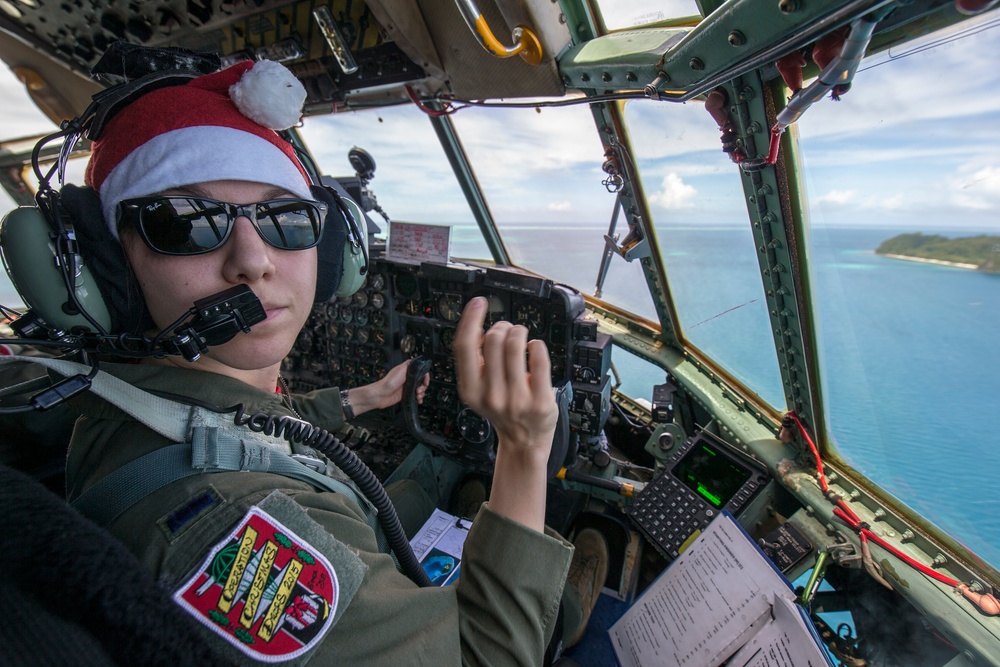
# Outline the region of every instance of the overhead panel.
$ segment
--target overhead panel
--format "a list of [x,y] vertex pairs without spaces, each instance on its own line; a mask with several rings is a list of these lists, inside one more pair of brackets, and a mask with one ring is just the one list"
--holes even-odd
[[[251,0],[169,0],[139,3],[116,0],[101,3],[82,0],[19,4],[19,16],[1,15],[0,25],[40,51],[66,63],[80,73],[88,73],[110,43],[119,40],[150,46],[176,46],[219,53],[225,63],[246,59],[269,59],[283,62],[304,82],[307,92],[306,113],[332,111],[331,105],[342,102],[349,92],[421,79],[426,74],[393,41],[386,39],[374,15],[364,2],[348,0],[323,1]],[[358,67],[346,72],[334,44],[313,13],[323,11]]]

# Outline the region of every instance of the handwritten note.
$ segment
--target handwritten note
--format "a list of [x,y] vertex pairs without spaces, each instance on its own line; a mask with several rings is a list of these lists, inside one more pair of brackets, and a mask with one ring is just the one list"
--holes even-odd
[[450,258],[450,246],[451,228],[447,226],[413,223],[395,221],[390,224],[387,253],[389,259],[397,261],[413,263],[428,262],[447,263]]

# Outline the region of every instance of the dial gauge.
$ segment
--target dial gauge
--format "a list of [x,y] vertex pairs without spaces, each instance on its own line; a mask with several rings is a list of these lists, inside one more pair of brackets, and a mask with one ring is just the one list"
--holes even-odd
[[441,294],[437,300],[437,311],[440,318],[447,322],[457,322],[461,315],[462,305],[462,300],[459,295],[451,294]]
[[381,274],[374,274],[371,279],[371,286],[373,290],[380,291],[384,289],[385,285],[385,277]]
[[416,294],[418,287],[417,279],[413,274],[404,272],[396,276],[395,281],[395,286],[397,294],[405,298],[411,298]]
[[544,322],[542,310],[537,304],[526,303],[518,306],[515,313],[515,319],[517,323],[527,327],[531,335],[538,336],[543,331]]
[[353,320],[354,316],[353,310],[348,306],[343,306],[340,310],[340,318],[343,323],[349,323]]
[[353,300],[356,306],[363,308],[368,305],[369,299],[368,295],[364,291],[360,291],[355,294]]
[[361,344],[365,344],[369,342],[370,338],[370,330],[366,327],[359,327],[356,332],[356,338],[357,342]]
[[379,292],[374,292],[371,296],[369,301],[371,306],[376,309],[380,310],[384,307],[385,303],[385,298],[383,294]]
[[369,315],[368,311],[364,310],[358,310],[355,314],[355,323],[361,326],[367,325],[369,321]]

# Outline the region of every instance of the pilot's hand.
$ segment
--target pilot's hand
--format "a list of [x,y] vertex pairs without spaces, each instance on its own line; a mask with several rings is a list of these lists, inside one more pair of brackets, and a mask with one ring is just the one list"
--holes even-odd
[[453,344],[459,392],[462,401],[492,423],[499,440],[493,488],[490,500],[491,509],[538,530],[543,530],[547,461],[558,416],[558,411],[551,382],[551,366],[545,343],[539,340],[527,341],[527,328],[507,322],[497,322],[484,335],[483,328],[487,310],[485,298],[475,298],[467,304],[457,328]]
[[[359,415],[373,409],[382,409],[390,407],[400,402],[402,398],[407,366],[411,362],[407,360],[394,367],[382,378],[376,382],[349,390],[349,395],[355,415]],[[416,389],[417,402],[422,404],[430,379],[430,374],[426,374]]]

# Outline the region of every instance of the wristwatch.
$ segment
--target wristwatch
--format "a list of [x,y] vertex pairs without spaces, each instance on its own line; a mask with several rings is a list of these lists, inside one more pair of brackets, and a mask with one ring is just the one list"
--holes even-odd
[[349,390],[345,389],[340,391],[341,404],[345,420],[351,420],[355,418],[355,414],[349,396]]

